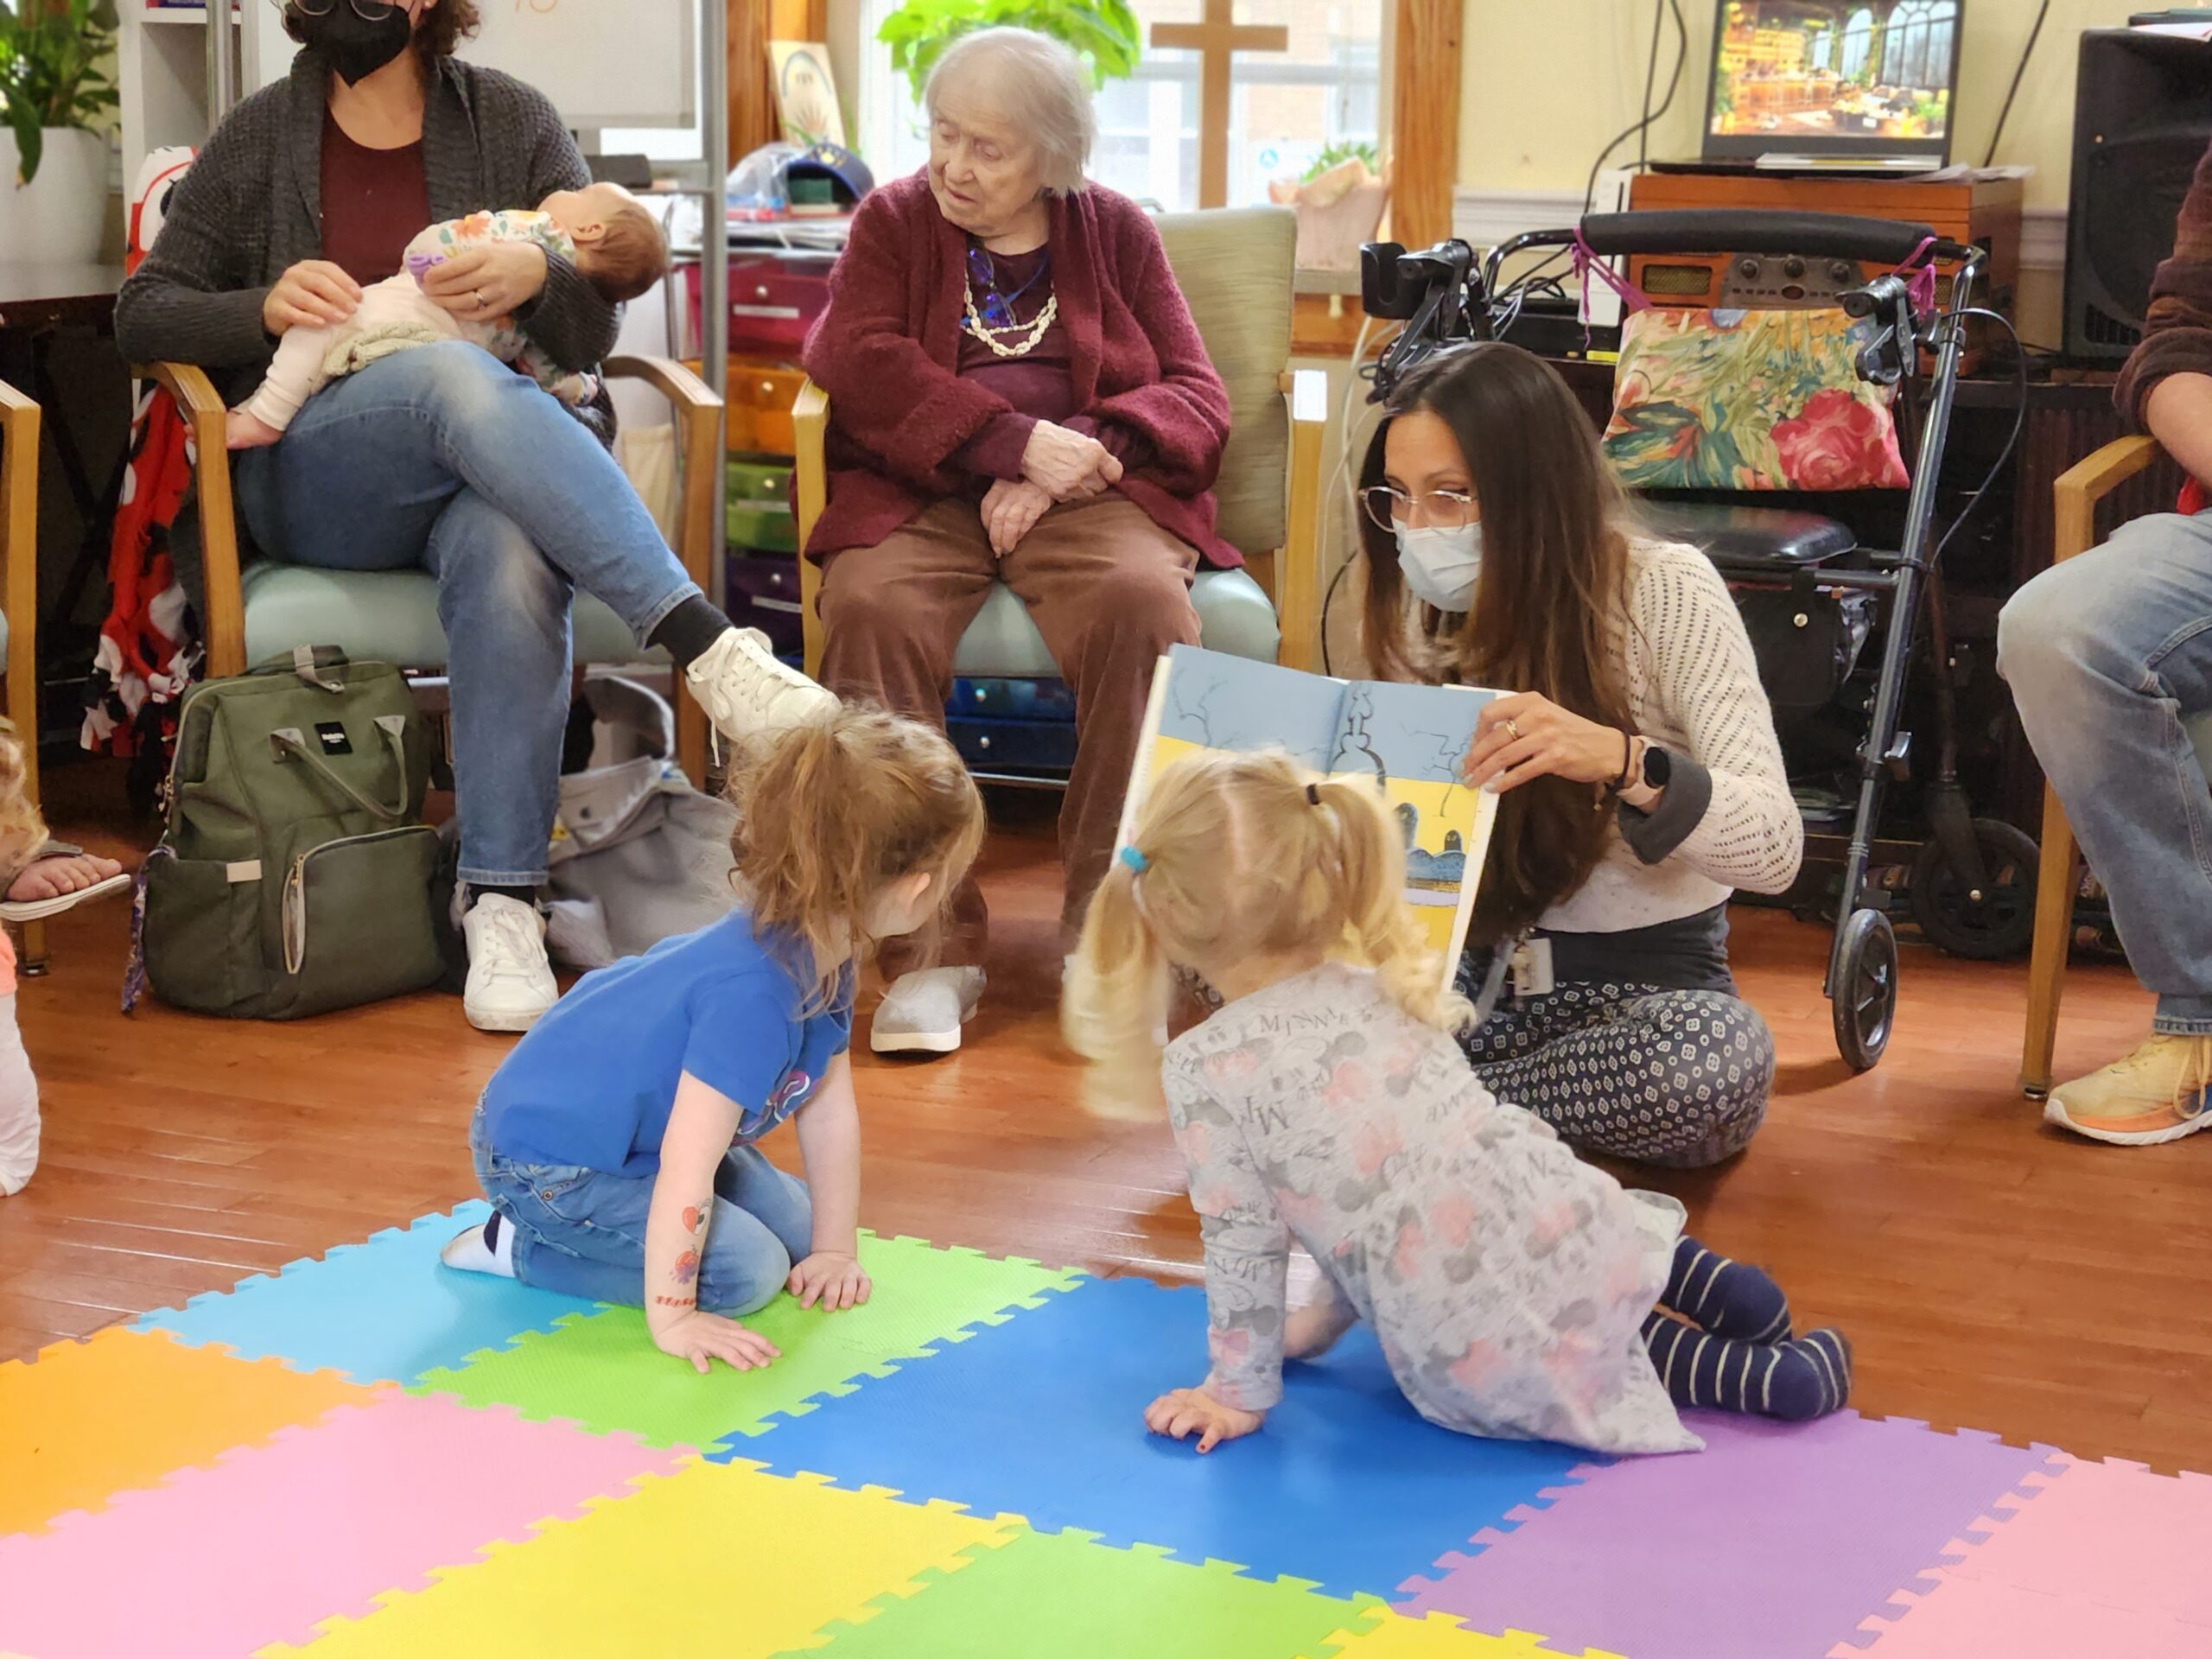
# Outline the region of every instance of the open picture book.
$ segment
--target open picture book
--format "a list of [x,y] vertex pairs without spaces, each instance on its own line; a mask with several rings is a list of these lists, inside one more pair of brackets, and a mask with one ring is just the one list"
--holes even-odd
[[1407,851],[1406,899],[1445,962],[1447,983],[1465,943],[1497,807],[1496,797],[1465,786],[1459,774],[1482,707],[1498,693],[1477,688],[1342,680],[1179,645],[1158,662],[1116,846],[1128,844],[1149,783],[1173,762],[1192,753],[1280,751],[1317,775],[1363,778],[1378,783],[1399,820]]

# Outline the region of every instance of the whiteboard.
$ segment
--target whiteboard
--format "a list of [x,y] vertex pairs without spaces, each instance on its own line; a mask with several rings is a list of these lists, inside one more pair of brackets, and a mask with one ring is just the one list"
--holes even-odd
[[696,0],[479,0],[480,33],[461,48],[465,58],[516,76],[545,93],[571,130],[653,127],[690,128],[696,123]]

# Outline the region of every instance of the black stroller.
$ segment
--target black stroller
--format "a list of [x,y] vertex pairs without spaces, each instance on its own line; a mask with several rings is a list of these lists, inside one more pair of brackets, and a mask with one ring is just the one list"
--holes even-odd
[[[1967,315],[1986,259],[1981,250],[1944,242],[1925,226],[1838,216],[1741,210],[1593,214],[1578,228],[1523,234],[1496,248],[1478,270],[1467,244],[1452,241],[1412,255],[1392,244],[1363,250],[1366,308],[1407,323],[1376,364],[1376,397],[1384,397],[1409,367],[1443,345],[1505,334],[1542,268],[1502,289],[1498,279],[1507,260],[1548,248],[1599,260],[1638,255],[1727,256],[1747,274],[1756,266],[1782,306],[1833,304],[1872,327],[1854,365],[1860,379],[1896,388],[1900,446],[1910,450],[1910,489],[1896,550],[1866,548],[1849,528],[1826,518],[1705,499],[1647,502],[1647,517],[1662,533],[1703,548],[1733,587],[1777,594],[1799,629],[1820,621],[1789,655],[1760,650],[1763,678],[1831,672],[1839,689],[1877,620],[1883,637],[1865,736],[1852,756],[1857,799],[1841,855],[1841,885],[1826,985],[1840,1053],[1857,1071],[1876,1065],[1892,1034],[1899,965],[1886,889],[1868,880],[1887,783],[1908,776],[1911,735],[1900,728],[1907,670],[1920,628],[1942,632],[1940,589],[1933,580],[1935,499],[1949,428]],[[1916,912],[1932,936],[1967,955],[1993,955],[2032,918],[2033,847],[2005,825],[1975,821],[1957,780],[1948,685],[1936,674],[1937,778],[1923,793],[1931,836],[1914,857]],[[1932,293],[1936,265],[1950,265],[1948,301],[1915,303]],[[1862,281],[1866,265],[1885,274]]]

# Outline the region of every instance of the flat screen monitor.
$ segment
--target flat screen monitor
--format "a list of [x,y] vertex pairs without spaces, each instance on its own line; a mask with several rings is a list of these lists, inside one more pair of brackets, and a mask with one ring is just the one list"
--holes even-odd
[[1819,157],[1923,158],[1931,169],[1948,162],[1963,0],[1720,0],[1717,10],[1704,156],[1709,160],[1743,160],[1778,154]]

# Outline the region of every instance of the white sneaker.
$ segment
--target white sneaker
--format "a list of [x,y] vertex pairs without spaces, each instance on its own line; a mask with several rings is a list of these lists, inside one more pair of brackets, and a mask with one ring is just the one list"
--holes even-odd
[[871,1025],[870,1046],[878,1053],[950,1053],[961,1047],[963,1026],[974,1015],[987,982],[983,969],[970,966],[938,968],[904,974],[892,984],[876,1011]]
[[534,906],[497,893],[480,898],[464,915],[463,928],[470,964],[464,995],[464,1010],[472,1027],[487,1033],[527,1032],[555,1004],[559,994],[544,945],[545,923]]
[[731,627],[685,670],[686,683],[718,732],[725,738],[741,744],[765,733],[786,729],[828,716],[838,708],[838,700],[828,690],[775,658],[764,634],[756,630]]

